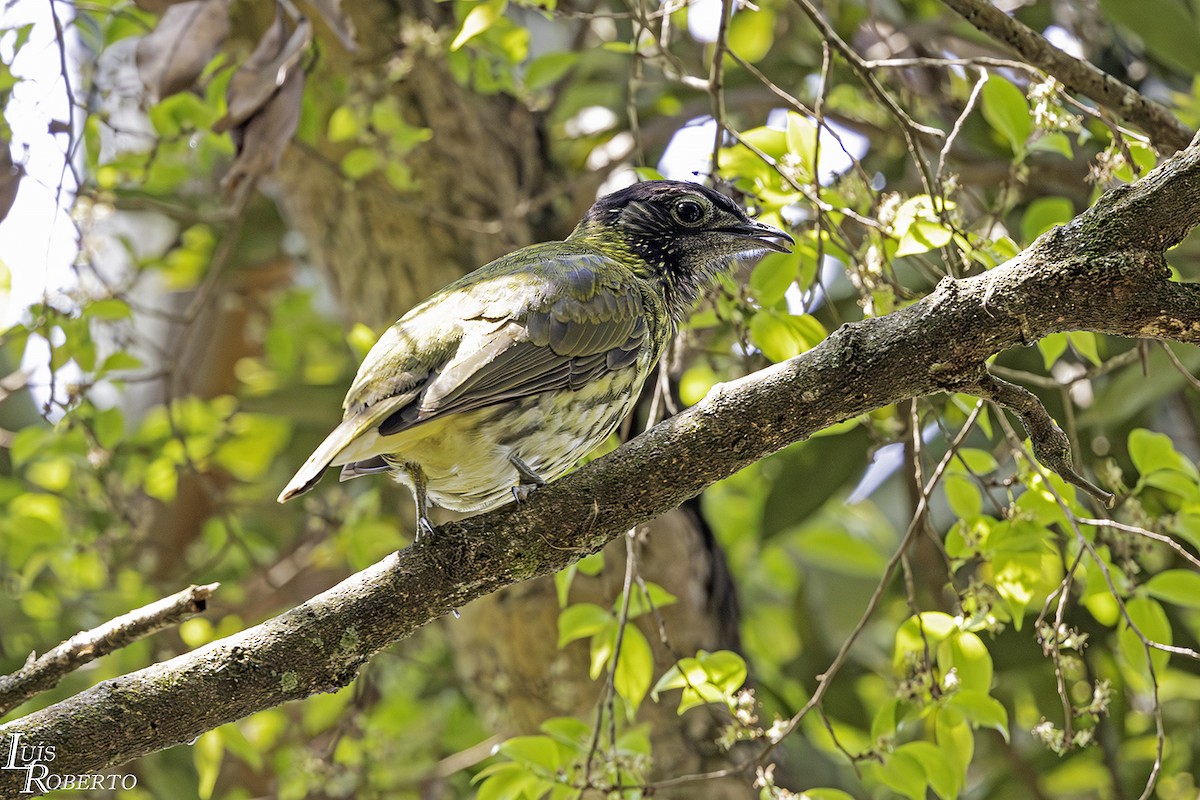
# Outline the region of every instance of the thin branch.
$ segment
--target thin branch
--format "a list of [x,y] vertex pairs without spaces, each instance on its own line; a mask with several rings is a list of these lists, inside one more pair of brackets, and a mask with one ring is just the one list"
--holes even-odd
[[1171,363],[1175,368],[1195,390],[1200,390],[1200,379],[1193,375],[1186,366],[1166,343],[1162,343],[1161,345]]
[[1037,396],[1022,387],[1004,381],[990,374],[985,374],[976,380],[967,382],[962,389],[993,401],[1018,415],[1030,438],[1037,460],[1043,465],[1051,469],[1064,479],[1102,502],[1106,507],[1111,508],[1115,502],[1115,496],[1094,485],[1076,471],[1072,462],[1070,441],[1067,436],[1053,420]]
[[721,12],[710,71],[708,90],[712,98],[712,110],[715,126],[711,165],[712,174],[714,181],[720,173],[719,157],[727,127],[724,86],[724,59],[728,50],[726,38],[733,9],[733,0],[721,0]]
[[944,4],[958,13],[971,24],[990,37],[1011,47],[1024,59],[1060,81],[1069,88],[1110,109],[1144,130],[1162,151],[1168,153],[1187,148],[1193,135],[1169,110],[1086,61],[1072,56],[1056,47],[1032,29],[985,0],[941,0]]
[[39,657],[32,652],[22,669],[0,678],[0,716],[38,694],[54,687],[61,679],[88,663],[163,629],[177,624],[204,611],[208,600],[220,585],[214,583],[201,586],[194,585],[175,594],[113,619],[94,629],[78,633]]
[[1190,564],[1200,570],[1200,558],[1191,553],[1172,537],[1142,528],[1137,526],[1120,523],[1112,520],[1103,519],[1080,518],[1076,520],[1079,524],[1108,528],[1134,534],[1165,545]]
[[897,121],[921,180],[926,194],[933,196],[933,179],[927,164],[920,151],[919,138],[925,136],[940,140],[946,134],[939,129],[923,125],[913,120],[899,104],[885,89],[865,65],[863,60],[853,48],[839,36],[833,27],[808,0],[793,0],[818,29],[823,39],[841,54],[866,87],[884,106]]

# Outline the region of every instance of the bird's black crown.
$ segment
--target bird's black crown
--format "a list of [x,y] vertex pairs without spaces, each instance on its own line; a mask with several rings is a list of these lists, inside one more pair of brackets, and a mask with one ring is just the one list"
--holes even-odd
[[739,255],[767,250],[786,251],[792,238],[781,231],[751,220],[732,199],[712,189],[695,183],[662,180],[639,183],[600,198],[588,212],[574,234],[585,236],[604,247],[628,251],[652,276],[660,281],[674,320],[679,323],[686,316],[702,293],[711,288]]

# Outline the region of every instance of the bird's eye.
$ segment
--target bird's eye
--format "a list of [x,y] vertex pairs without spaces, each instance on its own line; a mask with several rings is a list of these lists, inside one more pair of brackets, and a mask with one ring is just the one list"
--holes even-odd
[[691,199],[685,199],[678,202],[674,207],[673,214],[677,221],[685,225],[694,225],[700,222],[704,217],[704,208],[698,201]]

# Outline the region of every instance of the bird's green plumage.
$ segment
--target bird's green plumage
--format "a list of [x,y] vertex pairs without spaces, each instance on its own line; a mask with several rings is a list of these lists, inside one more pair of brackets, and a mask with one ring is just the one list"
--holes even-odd
[[525,247],[462,277],[408,312],[370,349],[345,399],[344,418],[281,494],[281,502],[312,487],[327,465],[344,465],[343,478],[389,470],[416,490],[423,515],[424,491],[433,503],[459,511],[480,511],[510,500],[517,485],[556,479],[607,436],[625,416],[674,329],[735,256],[753,250],[782,249],[783,233],[752,222],[726,197],[698,185],[663,181],[637,185],[599,200],[567,240]]

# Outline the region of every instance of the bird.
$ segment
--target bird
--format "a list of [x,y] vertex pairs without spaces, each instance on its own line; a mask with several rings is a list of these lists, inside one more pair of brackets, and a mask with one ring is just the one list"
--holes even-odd
[[566,240],[530,245],[500,258],[456,280],[407,312],[370,348],[345,398],[342,421],[322,442],[278,496],[280,504],[312,489],[329,466],[341,466],[340,480],[387,472],[413,492],[417,509],[416,540],[434,530],[428,514],[430,504],[467,514],[492,510],[562,476],[610,435],[632,408],[644,382],[677,328],[739,258],[789,250],[794,241],[786,232],[751,219],[730,197],[698,183],[655,179],[634,184],[596,200]]

